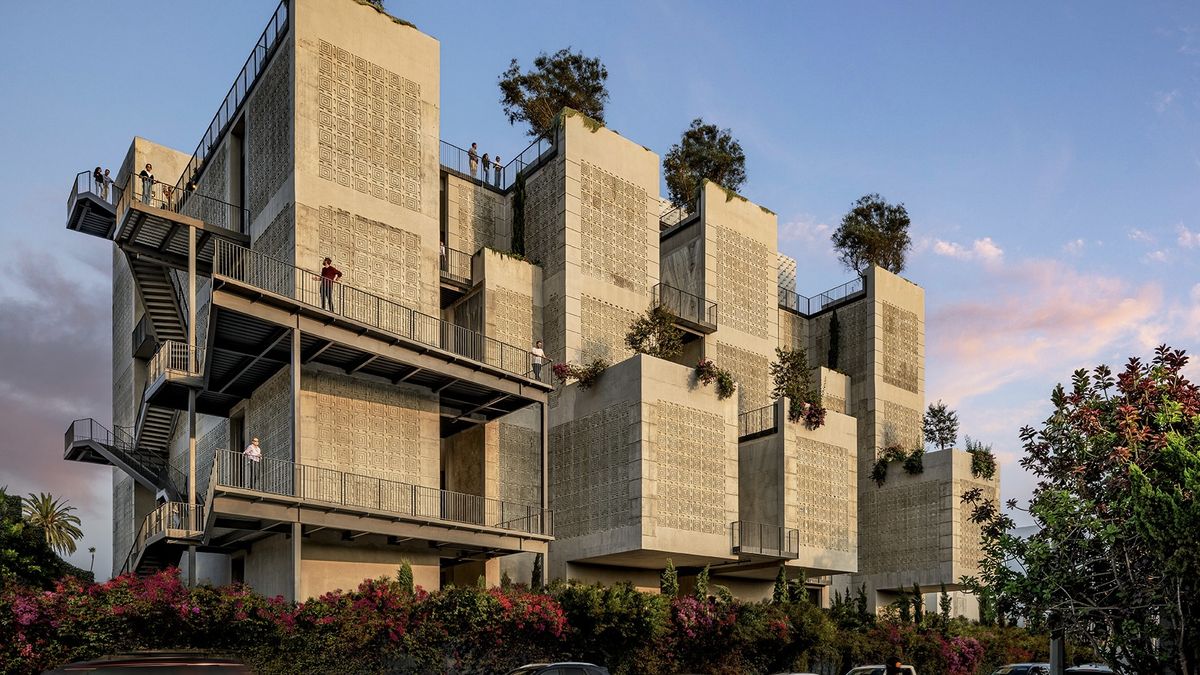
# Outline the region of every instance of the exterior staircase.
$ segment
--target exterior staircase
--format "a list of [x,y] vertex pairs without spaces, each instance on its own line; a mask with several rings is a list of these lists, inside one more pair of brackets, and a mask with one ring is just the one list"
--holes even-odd
[[66,432],[64,457],[69,460],[112,465],[122,470],[143,486],[152,491],[167,489],[166,470],[166,454],[147,450],[136,445],[131,434],[119,428],[109,430],[90,417],[73,422]]
[[[129,257],[128,261],[156,338],[159,343],[170,340],[186,343],[187,339],[186,315],[187,311],[187,301],[169,268],[156,262]],[[168,455],[170,440],[178,418],[178,411],[146,403],[143,396],[134,433],[134,441],[138,448],[161,453],[164,459]]]

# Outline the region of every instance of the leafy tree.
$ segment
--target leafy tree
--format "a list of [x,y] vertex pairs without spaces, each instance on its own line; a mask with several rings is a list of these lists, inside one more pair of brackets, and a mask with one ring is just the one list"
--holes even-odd
[[940,450],[944,450],[956,444],[959,427],[959,424],[956,411],[950,409],[940,399],[936,404],[930,403],[923,419],[923,433],[925,442],[934,445]]
[[973,477],[989,480],[995,476],[996,464],[995,456],[990,445],[986,445],[981,442],[974,441],[968,436],[965,440],[966,451],[972,456],[972,464],[971,468]]
[[788,593],[788,580],[785,566],[781,565],[777,574],[772,593],[772,602],[775,604],[781,604],[785,603],[789,600]]
[[827,367],[833,370],[837,370],[839,358],[840,328],[840,323],[837,314],[837,310],[832,310],[829,325],[829,343],[827,353]]
[[704,180],[709,180],[728,190],[737,191],[746,180],[745,167],[745,156],[740,144],[732,135],[730,129],[720,129],[715,125],[706,123],[700,118],[696,118],[684,132],[679,143],[674,144],[663,159],[663,168],[669,195],[673,204],[682,205],[696,196]]
[[924,607],[923,595],[918,584],[914,581],[912,589],[912,596],[913,620],[916,625],[921,625],[923,621]]
[[674,598],[678,596],[679,590],[678,574],[672,560],[668,558],[666,566],[660,575],[660,590],[661,594],[669,598]]
[[906,254],[911,245],[909,234],[910,219],[904,204],[890,205],[879,194],[869,194],[860,198],[843,218],[842,223],[832,235],[833,245],[838,252],[842,263],[851,270],[861,274],[869,265],[874,264],[898,275],[904,269]]
[[629,327],[625,337],[626,344],[632,351],[664,359],[670,359],[679,355],[683,348],[683,335],[681,330],[675,326],[675,316],[664,305],[654,305],[634,320]]
[[414,579],[412,567],[409,561],[406,558],[402,563],[397,575],[397,582],[402,590],[410,595],[414,593],[415,589]]
[[802,348],[794,349],[776,347],[776,361],[769,365],[769,369],[773,383],[772,397],[785,397],[789,398],[788,419],[792,422],[798,422],[804,419],[807,429],[817,429],[824,423],[825,409],[821,404],[813,384],[806,350]]
[[74,576],[89,582],[93,579],[92,574],[74,567],[62,560],[50,547],[42,530],[26,520],[23,516],[24,500],[15,495],[9,495],[0,488],[0,588],[11,582],[36,588],[49,588],[62,576]]
[[34,494],[30,493],[24,504],[24,517],[32,525],[42,529],[48,545],[61,554],[73,554],[76,549],[76,541],[82,537],[82,532],[79,527],[80,519],[72,513],[76,508],[68,505],[65,500],[55,498],[47,493]]
[[952,600],[947,591],[944,583],[940,586],[939,605],[939,609],[943,626],[948,626],[951,618],[952,604]]
[[608,76],[607,70],[600,60],[572,50],[568,47],[548,56],[544,51],[534,59],[532,69],[523,73],[517,59],[512,59],[509,68],[500,76],[501,104],[510,124],[522,122],[528,125],[529,136],[540,136],[551,129],[558,114],[565,108],[574,109],[603,124],[608,93],[605,82]]
[[530,586],[535,589],[543,587],[545,582],[543,578],[543,554],[539,553],[535,555],[532,572],[531,573],[531,581]]
[[1024,540],[1010,532],[1014,521],[976,487],[963,496],[973,507],[972,521],[981,524],[984,553],[979,578],[966,578],[967,583],[996,592],[999,615],[1033,622],[1055,617],[1051,630],[1062,629],[1069,640],[1087,642],[1106,662],[1122,664],[1127,673],[1195,673],[1200,666],[1200,552],[1195,536],[1200,529],[1200,389],[1181,374],[1188,356],[1163,345],[1148,363],[1132,357],[1118,377],[1107,366],[1075,371],[1069,391],[1059,384],[1050,395],[1054,413],[1036,428],[1026,426],[1020,433],[1025,453],[1020,464],[1039,480],[1026,509],[1039,530]]
[[899,618],[902,623],[907,623],[911,621],[911,608],[912,600],[906,593],[902,593],[896,602],[898,609],[898,614]]
[[696,599],[703,601],[708,598],[709,590],[709,580],[710,572],[707,564],[697,576],[695,584],[694,593]]

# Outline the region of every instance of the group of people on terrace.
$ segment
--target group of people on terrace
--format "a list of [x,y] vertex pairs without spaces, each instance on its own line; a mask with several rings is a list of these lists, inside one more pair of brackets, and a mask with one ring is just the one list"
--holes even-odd
[[105,201],[109,201],[109,197],[111,186],[113,182],[109,169],[102,169],[101,166],[97,166],[92,175],[92,181],[97,194]]
[[[155,203],[155,185],[160,183],[156,180],[152,163],[146,163],[143,169],[138,173],[137,177],[140,183],[140,191],[135,193],[141,203],[148,205],[154,205],[170,210],[174,210],[176,206],[176,186],[161,182],[161,197]],[[109,169],[96,166],[91,176],[92,192],[98,195],[102,200],[111,202],[117,196],[112,193],[114,180]],[[188,181],[185,191],[192,193],[195,189],[196,183],[194,179]]]
[[[489,182],[489,174],[493,175],[491,180],[497,188],[501,188],[504,169],[500,156],[490,157],[488,153],[482,153],[482,180],[485,184]],[[476,178],[480,165],[480,156],[478,150],[477,143],[472,142],[467,152],[470,174],[472,178]]]

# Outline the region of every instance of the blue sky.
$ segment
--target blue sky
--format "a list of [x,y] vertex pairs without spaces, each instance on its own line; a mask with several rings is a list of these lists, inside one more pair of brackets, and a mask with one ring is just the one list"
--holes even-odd
[[[829,249],[829,234],[856,197],[872,191],[908,205],[915,245],[905,275],[927,289],[927,399],[944,399],[959,410],[965,432],[992,443],[1000,453],[1005,497],[1027,497],[1032,482],[1018,467],[1017,428],[1045,417],[1047,392],[1075,368],[1147,354],[1160,341],[1195,352],[1200,338],[1200,4],[1180,2],[968,3],[809,3],[643,2],[410,3],[388,0],[387,7],[442,43],[442,137],[510,158],[527,143],[522,131],[508,126],[498,104],[497,76],[514,57],[527,64],[538,51],[571,46],[602,58],[609,72],[608,126],[662,154],[695,116],[731,129],[747,153],[746,196],[779,213],[782,249],[800,261],[800,292],[814,293],[849,279]],[[109,420],[109,247],[63,228],[65,202],[73,173],[100,163],[116,168],[134,133],[190,152],[277,3],[272,0],[210,0],[200,3],[24,3],[0,2],[0,87],[10,103],[0,108],[0,178],[7,198],[0,212],[0,249],[9,255],[7,283],[0,288],[0,484],[18,492],[52,490],[79,505],[102,573],[110,560],[108,472],[61,460],[60,434],[75,416]]]

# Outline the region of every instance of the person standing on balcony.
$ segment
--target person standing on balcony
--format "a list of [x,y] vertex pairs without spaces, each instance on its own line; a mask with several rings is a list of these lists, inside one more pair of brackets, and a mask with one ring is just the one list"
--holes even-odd
[[162,189],[163,195],[163,199],[165,203],[165,208],[169,210],[174,210],[174,187],[165,183]]
[[467,152],[469,163],[470,177],[475,178],[478,167],[478,156],[477,143],[473,142]]
[[482,179],[485,184],[488,182],[489,171],[491,166],[491,162],[487,153],[484,153],[482,159]]
[[534,374],[534,379],[540,381],[540,373],[545,361],[546,356],[544,352],[542,340],[537,340],[531,352],[532,362],[532,366]]
[[258,437],[253,437],[251,442],[245,449],[243,454],[246,459],[247,474],[245,477],[246,483],[243,487],[253,488],[257,486],[262,454]]
[[320,288],[321,308],[332,312],[335,311],[333,300],[333,284],[337,282],[342,276],[341,272],[333,266],[331,258],[324,258],[320,276]]
[[444,272],[448,270],[447,251],[446,246],[443,239],[440,243],[440,270]]
[[101,196],[105,201],[109,200],[110,187],[113,182],[109,169],[104,169],[102,177],[101,188]]
[[148,162],[139,174],[142,184],[142,190],[141,201],[145,204],[150,204],[153,194],[153,187],[155,180],[152,171],[152,165]]
[[101,167],[97,166],[94,170],[92,175],[93,189],[92,191],[102,195],[102,193],[104,182],[104,176]]
[[495,187],[500,188],[502,183],[501,177],[502,165],[500,156],[496,156],[493,161],[494,171],[494,183]]

